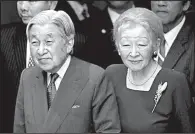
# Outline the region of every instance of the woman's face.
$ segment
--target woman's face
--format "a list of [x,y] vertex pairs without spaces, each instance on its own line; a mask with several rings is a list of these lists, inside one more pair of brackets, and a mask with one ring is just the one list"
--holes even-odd
[[122,59],[124,64],[130,69],[133,71],[141,71],[151,63],[153,54],[154,52],[154,47],[153,47],[156,42],[154,40],[146,30],[143,26],[142,26],[138,24],[133,23],[129,24],[126,24],[122,26],[119,27],[118,31],[117,40],[116,38],[118,51]]

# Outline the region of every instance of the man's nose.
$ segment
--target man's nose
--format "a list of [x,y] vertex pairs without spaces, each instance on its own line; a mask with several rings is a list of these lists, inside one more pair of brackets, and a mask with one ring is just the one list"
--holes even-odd
[[157,1],[158,6],[167,6],[167,1]]
[[44,45],[40,45],[38,48],[37,53],[41,56],[45,54],[46,52],[45,46]]
[[28,1],[21,1],[20,6],[21,4],[21,8],[23,11],[27,11],[29,7],[29,5]]

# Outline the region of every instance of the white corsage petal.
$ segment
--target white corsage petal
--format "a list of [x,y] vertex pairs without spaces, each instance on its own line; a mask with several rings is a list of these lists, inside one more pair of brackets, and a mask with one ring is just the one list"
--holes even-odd
[[163,85],[162,83],[162,81],[158,86],[158,90],[156,92],[154,99],[155,104],[153,108],[152,113],[153,113],[162,95],[162,94],[165,90],[168,84],[167,83],[166,81]]

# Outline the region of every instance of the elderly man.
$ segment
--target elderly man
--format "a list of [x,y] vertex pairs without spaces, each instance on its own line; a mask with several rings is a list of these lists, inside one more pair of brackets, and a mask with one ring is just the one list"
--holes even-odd
[[55,9],[57,2],[58,1],[17,1],[17,7],[18,13],[22,21],[18,23],[1,25],[1,41],[0,50],[2,61],[0,64],[2,67],[2,73],[0,73],[3,79],[0,82],[1,83],[3,83],[0,89],[1,91],[1,105],[2,107],[0,108],[1,112],[1,117],[0,118],[2,122],[0,126],[1,127],[0,131],[4,133],[6,132],[8,133],[12,133],[13,131],[13,124],[14,114],[15,102],[17,94],[17,90],[18,88],[20,75],[22,71],[22,70],[29,64],[25,62],[28,61],[28,57],[26,57],[26,43],[27,43],[25,34],[26,26],[31,18],[33,17],[40,12],[44,10]]
[[193,30],[193,25],[191,22],[190,18],[188,18],[185,14],[185,13],[188,9],[190,5],[190,1],[188,0],[184,0],[182,1],[151,1],[151,7],[152,11],[158,15],[161,18],[163,25],[164,32],[165,42],[160,49],[159,55],[157,61],[164,67],[169,68],[185,73],[192,87],[192,93],[194,93],[195,89],[195,34]]
[[111,133],[120,132],[120,124],[117,105],[114,91],[110,88],[108,82],[102,83],[104,70],[97,66],[78,59],[72,56],[71,55],[72,49],[74,45],[74,41],[75,31],[73,23],[69,16],[65,12],[61,11],[48,10],[40,13],[31,20],[27,26],[26,35],[27,33],[27,40],[30,45],[31,55],[36,65],[36,66],[26,69],[22,72],[20,82],[15,111],[14,132],[39,133],[85,133],[94,131],[97,132],[107,132]]

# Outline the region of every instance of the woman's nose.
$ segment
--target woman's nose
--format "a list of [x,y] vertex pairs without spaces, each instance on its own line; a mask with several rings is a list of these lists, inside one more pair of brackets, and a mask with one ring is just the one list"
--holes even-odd
[[130,55],[133,57],[137,56],[138,52],[137,51],[137,47],[134,45],[133,45],[130,51]]

